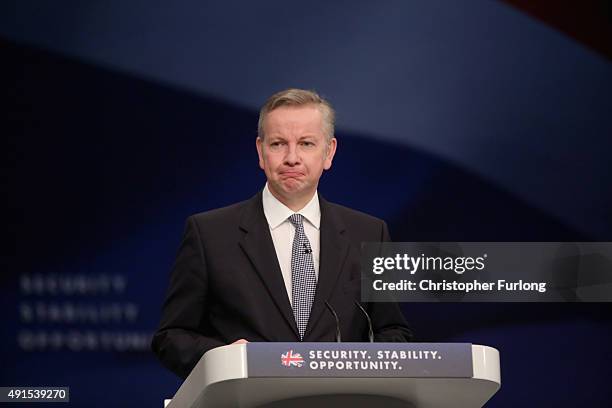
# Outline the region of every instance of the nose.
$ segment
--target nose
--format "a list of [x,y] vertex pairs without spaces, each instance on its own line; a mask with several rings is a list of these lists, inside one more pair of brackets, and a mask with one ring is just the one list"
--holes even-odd
[[300,160],[296,143],[289,143],[287,147],[286,155],[285,156],[284,161],[286,165],[293,166],[299,164]]

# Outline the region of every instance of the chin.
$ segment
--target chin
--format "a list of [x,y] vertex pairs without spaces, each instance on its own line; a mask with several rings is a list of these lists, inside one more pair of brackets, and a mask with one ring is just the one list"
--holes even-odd
[[305,187],[303,182],[293,179],[289,179],[280,182],[279,185],[284,191],[293,192],[303,189]]
[[283,188],[283,191],[286,196],[295,198],[299,197],[308,192],[308,188],[305,186],[301,185],[299,186],[293,186],[293,188]]
[[303,189],[300,188],[300,186],[283,186],[281,190],[287,194],[295,195],[294,194],[299,192]]

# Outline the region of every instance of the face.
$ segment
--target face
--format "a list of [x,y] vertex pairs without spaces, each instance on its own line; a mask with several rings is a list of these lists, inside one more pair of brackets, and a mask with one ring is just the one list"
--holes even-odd
[[316,106],[288,106],[278,108],[267,114],[263,125],[264,135],[264,141],[257,137],[257,149],[259,157],[259,164],[266,174],[269,187],[273,195],[286,205],[290,207],[297,202],[305,205],[315,192],[323,170],[328,170],[331,166],[337,143],[335,137],[328,142],[323,130],[322,112]]

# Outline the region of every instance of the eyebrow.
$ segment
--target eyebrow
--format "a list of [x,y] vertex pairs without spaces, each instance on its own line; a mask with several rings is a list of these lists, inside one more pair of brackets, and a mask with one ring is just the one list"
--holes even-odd
[[[271,141],[278,141],[280,140],[285,141],[289,139],[285,137],[280,135],[270,135],[266,137],[266,140]],[[305,135],[298,138],[298,141],[300,141],[308,139],[315,139],[318,137],[314,134],[310,135]]]
[[287,139],[281,136],[270,136],[265,139],[270,142],[275,141],[284,141]]

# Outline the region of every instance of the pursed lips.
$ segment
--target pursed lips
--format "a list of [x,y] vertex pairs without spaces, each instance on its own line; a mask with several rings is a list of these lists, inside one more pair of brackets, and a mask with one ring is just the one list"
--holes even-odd
[[304,173],[297,171],[282,171],[281,173],[280,171],[280,176],[283,177],[289,178],[294,177],[299,177],[304,176]]

